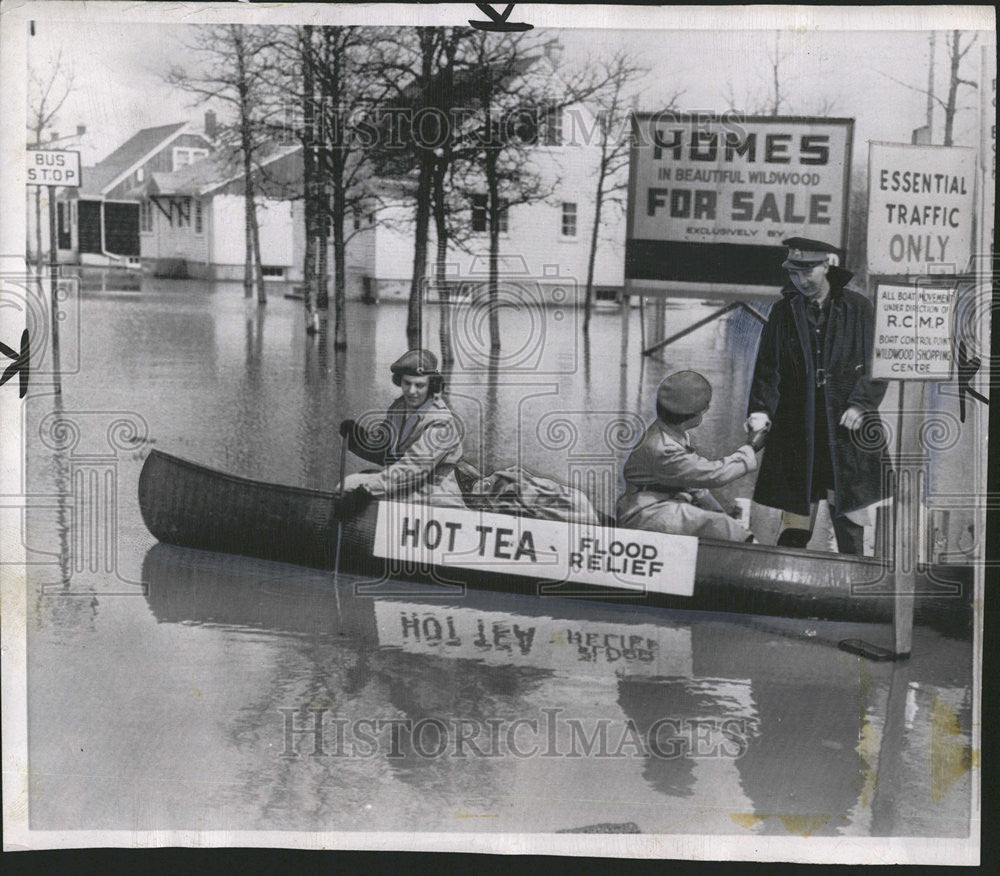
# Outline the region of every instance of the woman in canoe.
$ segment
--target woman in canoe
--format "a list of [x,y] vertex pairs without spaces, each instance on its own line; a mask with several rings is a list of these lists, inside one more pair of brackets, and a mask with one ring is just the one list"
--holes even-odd
[[353,420],[342,421],[340,431],[351,451],[366,460],[384,467],[380,471],[352,474],[344,479],[343,490],[345,494],[356,491],[378,499],[397,499],[443,507],[465,507],[454,470],[462,457],[462,431],[458,420],[442,397],[444,382],[433,353],[423,349],[411,349],[390,366],[393,383],[401,388],[401,395],[389,407],[384,420],[372,428],[367,428]]

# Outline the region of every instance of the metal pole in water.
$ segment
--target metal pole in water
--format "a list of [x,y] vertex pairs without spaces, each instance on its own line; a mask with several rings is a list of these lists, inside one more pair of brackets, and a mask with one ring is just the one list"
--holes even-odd
[[[896,468],[896,478],[893,592],[894,596],[893,648],[897,660],[908,657],[911,651],[914,613],[915,580],[920,548],[920,509],[924,467],[919,445],[919,425],[916,417],[904,417],[904,384],[900,381],[900,420],[899,451]],[[922,381],[916,384],[916,396],[910,404],[914,414],[922,413],[924,393]]]
[[630,304],[629,288],[627,282],[622,295],[621,304],[621,356],[620,365],[623,369],[627,367],[627,357],[629,326]]

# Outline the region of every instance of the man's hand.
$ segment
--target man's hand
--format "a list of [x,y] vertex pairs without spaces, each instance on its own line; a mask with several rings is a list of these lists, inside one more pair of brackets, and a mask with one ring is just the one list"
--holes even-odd
[[860,427],[864,413],[862,409],[853,405],[846,409],[840,420],[840,425],[849,430],[854,430]]
[[755,432],[766,431],[770,428],[771,424],[769,416],[763,412],[754,412],[748,417],[744,425],[749,435]]
[[346,419],[340,422],[339,431],[342,438],[348,438],[353,433],[356,423],[356,421],[352,419]]

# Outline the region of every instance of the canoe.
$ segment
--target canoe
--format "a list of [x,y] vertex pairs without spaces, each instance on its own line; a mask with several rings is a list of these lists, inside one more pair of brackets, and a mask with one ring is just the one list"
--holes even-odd
[[[154,449],[146,458],[139,480],[139,505],[146,528],[161,542],[203,550],[235,554],[329,570],[338,562],[337,542],[340,537],[339,570],[376,580],[427,578],[427,568],[400,569],[398,564],[374,555],[377,502],[353,516],[338,521],[334,493],[257,481],[217,471]],[[891,577],[882,559],[700,539],[698,543],[693,595],[681,596],[652,592],[638,593],[613,587],[573,585],[572,594],[675,608],[854,621],[885,622],[892,621]],[[926,567],[917,577],[916,622],[965,635],[971,626],[971,568],[951,565]],[[434,577],[457,585],[539,595],[544,580],[503,573],[484,567],[465,569],[433,569]],[[548,582],[540,593],[560,597],[566,589]]]

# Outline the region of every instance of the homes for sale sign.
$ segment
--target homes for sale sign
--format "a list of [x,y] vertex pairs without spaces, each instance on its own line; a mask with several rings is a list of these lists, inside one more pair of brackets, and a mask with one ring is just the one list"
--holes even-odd
[[787,279],[779,267],[787,252],[780,241],[795,235],[821,240],[842,248],[846,245],[850,159],[854,120],[659,113],[634,115],[625,275],[627,279],[772,286],[780,287]]
[[869,196],[867,254],[869,273],[873,275],[901,275],[918,276],[955,274],[966,270],[972,250],[976,156],[976,149],[957,147],[922,146],[871,142],[869,156]]

